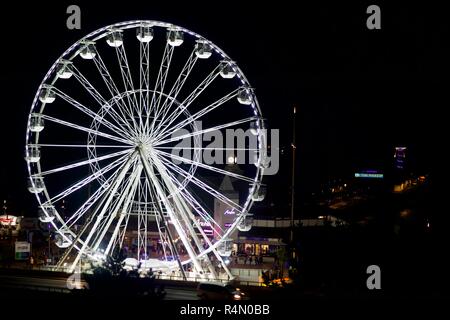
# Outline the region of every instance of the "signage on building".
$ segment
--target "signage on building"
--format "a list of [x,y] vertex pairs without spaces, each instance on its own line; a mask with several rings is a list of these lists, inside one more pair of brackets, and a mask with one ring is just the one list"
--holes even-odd
[[16,226],[17,222],[17,218],[16,216],[8,215],[1,215],[0,218],[0,224],[3,226]]
[[227,209],[226,211],[225,209],[224,215],[234,215],[235,213],[234,209]]
[[211,224],[210,223],[205,221],[201,221],[199,218],[198,221],[201,227],[211,227]]
[[15,259],[18,260],[28,260],[30,256],[31,248],[31,246],[29,242],[21,241],[16,241],[15,244]]
[[[212,236],[213,235],[213,231],[212,228],[211,223],[206,221],[200,220],[200,218],[197,218],[197,222],[198,224],[202,229],[204,233]],[[193,226],[196,227],[195,223],[194,222]]]
[[361,173],[355,173],[355,177],[358,178],[374,178],[381,179],[385,176],[383,174],[379,173],[374,173],[365,172]]

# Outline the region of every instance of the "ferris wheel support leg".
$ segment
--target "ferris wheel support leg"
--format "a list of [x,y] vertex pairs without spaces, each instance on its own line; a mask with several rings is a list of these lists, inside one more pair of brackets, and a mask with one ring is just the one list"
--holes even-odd
[[[166,243],[168,245],[172,256],[176,256],[175,255],[172,248],[172,242],[169,242],[169,230],[166,230],[166,226],[160,226],[162,225],[160,224],[165,222],[162,215],[162,211],[158,211],[158,208],[155,207],[156,212],[160,212],[161,212],[161,215],[155,217],[156,222],[159,235],[162,246],[163,255],[166,260],[167,260],[167,254]],[[148,192],[149,192],[150,200],[153,203],[158,203],[158,196],[154,193],[154,189],[146,179],[146,184]]]
[[[195,225],[202,235],[204,239],[210,248],[213,245],[207,235],[206,235],[196,219],[195,218],[192,213],[190,213],[190,217],[193,222],[194,220]],[[215,248],[214,250],[212,250],[212,251],[216,258],[221,264],[223,268],[227,274],[230,278],[230,279],[234,277],[233,276],[230,271],[226,264],[224,262],[222,258]],[[217,276],[214,271],[213,275],[217,278]]]
[[[200,253],[204,250],[200,241],[193,227],[189,221],[192,220],[198,229],[202,231],[201,227],[200,227],[190,211],[186,204],[177,194],[177,190],[171,182],[172,181],[165,181],[166,183],[171,185],[174,196],[173,198],[177,205],[179,210],[183,217],[186,222],[186,226],[187,226],[195,242]],[[214,267],[206,254],[206,263],[210,271],[214,278],[217,278],[217,274]],[[190,219],[187,217],[190,216]]]
[[[187,212],[190,218],[196,226],[199,231],[209,247],[212,247],[213,245],[208,237],[203,230],[199,224],[199,223],[190,210],[185,211]],[[220,263],[230,279],[234,278],[233,277],[233,276],[226,264],[224,263],[223,259],[220,255],[216,249],[212,250],[212,251],[216,258]],[[184,200],[182,203],[186,204],[185,203]],[[184,199],[185,195],[183,195]]]
[[[188,211],[188,214],[194,223],[209,247],[213,246],[213,245],[208,237],[203,230],[199,223],[195,218],[192,212]],[[212,251],[216,258],[221,264],[223,268],[227,274],[230,278],[230,279],[234,277],[233,276],[227,266],[224,262],[222,258],[216,249],[212,250]],[[217,276],[214,271],[213,273],[216,278],[217,278]]]
[[[181,199],[176,203],[183,205],[184,211],[188,217],[185,216],[185,221],[189,221],[189,218],[194,223],[196,227],[199,231],[209,247],[213,246],[207,235],[204,232],[199,223],[192,213],[186,205],[186,202]],[[229,269],[216,249],[212,251],[216,258],[218,260],[230,279],[234,278]],[[195,231],[189,223],[187,224],[190,228],[190,230],[197,245],[200,253],[203,251],[200,242],[197,237]],[[217,274],[209,258],[205,255],[206,259],[206,263],[207,263],[211,273],[215,278],[218,278]],[[177,191],[176,186],[172,194],[176,195]],[[177,200],[176,196],[174,196],[174,199]],[[170,184],[173,185],[173,182]],[[164,168],[160,169],[163,170]]]
[[126,216],[126,213],[122,212],[119,217],[118,222],[109,242],[105,251],[105,255],[109,255],[109,251],[110,252],[114,242],[119,233],[121,224],[122,224],[123,220]]
[[122,229],[122,233],[119,229],[119,233],[118,238],[115,244],[113,247],[114,249],[115,245],[118,245],[119,250],[122,250],[124,241],[126,234],[126,232],[128,225],[130,217],[130,214],[126,215],[126,220],[124,225]]
[[[164,225],[167,235],[169,248],[170,248],[172,255],[177,257],[177,261],[184,280],[186,280],[186,276],[183,267],[179,258],[179,255],[177,250],[166,219],[165,219],[162,206],[158,200],[160,197],[156,189],[156,184],[152,184],[148,183],[149,190],[151,190],[150,195],[152,199],[158,206],[156,210],[159,215],[159,217]],[[147,177],[153,181],[156,181],[152,168],[148,163],[143,154],[141,157],[141,161],[144,167],[145,172],[147,173]],[[158,222],[158,230],[161,235],[161,228]],[[164,258],[166,256],[166,251],[164,247]],[[154,197],[152,195],[154,191]],[[164,246],[164,241],[162,245]],[[166,202],[163,204],[166,205]]]
[[[196,226],[199,231],[206,242],[211,248],[212,244],[207,235],[206,235],[196,219],[192,213],[193,212],[188,211],[187,212],[190,217],[190,218]],[[212,250],[212,251],[216,258],[221,264],[223,268],[227,274],[230,278],[230,279],[234,277],[233,276],[230,271],[229,269],[216,249]],[[217,276],[214,269],[213,275],[217,278]],[[212,266],[212,265],[208,258],[208,260],[210,265]],[[182,201],[182,203],[184,203],[185,204],[186,203]]]
[[121,196],[121,198],[114,208],[111,213],[108,221],[104,227],[100,236],[94,246],[92,251],[96,251],[100,245],[103,239],[116,216],[115,214],[118,212],[122,212],[127,209],[133,195],[140,175],[142,170],[142,166],[138,166],[135,170],[133,170],[132,176],[129,181],[126,187]]
[[[128,189],[124,194],[128,196],[127,197],[123,206],[122,205],[122,210],[118,211],[120,214],[116,227],[105,251],[105,255],[108,255],[120,229],[120,227],[122,223],[128,209],[133,196],[135,194],[137,185],[143,168],[142,165],[138,165],[138,167],[133,178],[132,179],[132,183],[129,184],[132,185],[130,193]],[[108,226],[104,230],[108,230],[110,225],[111,225],[113,219],[110,219]],[[117,208],[120,209],[119,205]]]
[[[158,158],[153,158],[155,166],[157,167],[166,186],[173,196],[173,199],[178,212],[179,212],[190,234],[196,245],[200,254],[204,249],[190,221],[189,214],[191,213],[185,202],[179,196],[179,191],[170,178],[169,178],[165,168],[159,160]],[[206,257],[205,262],[210,272],[214,278],[217,278],[217,274],[214,267],[211,262],[207,256]],[[192,219],[195,224],[199,227],[197,221],[194,219]]]
[[148,237],[147,226],[148,222],[147,215],[148,210],[147,206],[148,198],[147,193],[148,191],[146,182],[142,186],[140,183],[137,191],[138,197],[144,201],[144,210],[142,210],[142,206],[139,202],[139,204],[137,212],[138,216],[137,221],[138,229],[137,227],[138,237],[138,243],[137,258],[139,262],[141,258],[141,251],[145,259],[148,259],[147,253]]
[[[153,182],[158,195],[160,199],[163,203],[167,210],[169,216],[172,221],[175,228],[181,240],[193,263],[196,270],[201,276],[203,279],[204,277],[203,269],[200,264],[182,227],[177,219],[173,210],[170,203],[168,202],[167,197],[162,188],[150,165],[148,160],[142,147],[140,147],[139,150],[142,162],[145,170],[148,176]],[[183,273],[183,269],[179,261],[181,270]]]
[[113,198],[124,178],[131,165],[132,161],[134,160],[136,155],[136,151],[132,153],[114,182],[113,186],[107,199],[101,211],[97,216],[96,220],[82,247],[78,253],[76,257],[69,270],[69,272],[73,272],[77,264],[81,257],[85,252],[87,248],[88,244],[95,232],[111,202]]
[[[168,243],[167,236],[165,228],[164,227],[164,231],[162,231],[161,224],[158,217],[157,216],[156,220],[158,232],[161,240],[161,246],[163,253],[163,255],[166,259],[167,255],[166,243]],[[171,247],[169,247],[169,250],[171,250]],[[173,256],[173,253],[172,254]]]
[[[181,272],[184,280],[187,280],[186,277],[183,267],[179,258],[179,254],[177,249],[174,243],[173,237],[172,235],[166,219],[164,216],[164,211],[162,207],[162,205],[158,200],[159,197],[156,190],[155,191],[155,187],[153,184],[153,188],[149,188],[155,192],[154,196],[152,196],[152,200],[157,204],[158,208],[156,209],[159,214],[159,217],[164,225],[165,232],[167,236],[168,240],[167,243],[172,255],[173,256],[177,257],[177,262]],[[159,222],[158,225],[158,230],[161,235],[161,227]],[[166,250],[164,247],[164,256],[167,260]],[[165,244],[163,241],[163,246],[165,246]]]
[[[210,248],[213,245],[206,234],[204,232],[199,223],[192,213],[186,205],[186,202],[181,199],[181,203],[184,207],[186,213],[195,225]],[[216,258],[218,260],[230,279],[234,277],[233,276],[230,271],[229,269],[216,249],[212,250],[212,251]],[[207,259],[206,259],[211,272],[215,278],[218,278],[214,268],[211,262],[207,256],[208,255],[205,255]],[[194,239],[196,240],[197,246],[199,242],[199,241],[196,236],[195,232],[196,231],[192,229],[191,233],[195,235]],[[202,252],[202,249],[199,245],[199,251]],[[173,193],[176,194],[176,188]],[[192,227],[189,223],[188,225],[192,228]],[[187,217],[186,219],[185,217],[186,221],[188,221]]]

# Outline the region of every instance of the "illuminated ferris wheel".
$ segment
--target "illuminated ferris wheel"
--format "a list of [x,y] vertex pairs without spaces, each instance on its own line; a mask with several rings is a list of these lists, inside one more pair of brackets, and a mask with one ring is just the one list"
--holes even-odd
[[[261,180],[267,161],[264,123],[254,91],[237,64],[212,42],[187,29],[159,21],[126,21],[98,29],[70,46],[56,61],[47,72],[35,96],[28,119],[26,138],[26,158],[29,174],[29,191],[34,193],[39,203],[41,221],[52,225],[57,232],[56,245],[66,251],[59,263],[69,261],[71,272],[82,258],[100,261],[107,256],[115,256],[127,249],[126,255],[146,264],[156,260],[167,264],[167,270],[177,270],[185,279],[187,270],[203,277],[219,278],[217,268],[232,276],[223,259],[231,254],[233,232],[250,230],[252,222],[250,211],[253,202],[263,200],[264,190]],[[238,148],[218,141],[211,142],[212,137],[225,137],[230,129],[251,133],[257,144],[246,143]],[[232,197],[219,186],[228,180],[240,186],[240,196]],[[234,216],[232,222],[225,225],[217,220],[217,208],[224,208]],[[242,154],[248,158],[245,164],[235,166]],[[68,204],[63,213],[60,206],[63,201]],[[158,249],[156,253],[151,250],[154,240]],[[127,242],[132,235],[135,243]]]

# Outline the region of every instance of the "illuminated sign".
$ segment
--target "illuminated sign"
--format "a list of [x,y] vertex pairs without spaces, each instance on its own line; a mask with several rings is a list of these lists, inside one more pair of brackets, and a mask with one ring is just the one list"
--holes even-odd
[[15,259],[18,260],[26,260],[28,259],[30,255],[31,247],[30,243],[22,241],[16,241],[15,244]]
[[385,176],[383,174],[379,173],[355,173],[354,177],[355,176],[357,178],[374,178],[381,179]]
[[[210,222],[200,220],[200,218],[197,218],[197,222],[199,226],[200,226],[204,233],[208,235],[209,236],[213,236],[211,235],[215,232],[211,229],[211,223],[208,223]],[[196,227],[196,225],[197,224],[193,223],[193,227]]]
[[1,215],[0,218],[0,224],[4,226],[16,226],[17,222],[17,218],[16,216],[8,215]]
[[[198,217],[197,222],[201,227],[211,227],[211,224],[210,223],[206,221],[200,220],[200,217],[199,219]],[[195,224],[192,225],[195,226]]]
[[234,210],[227,209],[224,213],[224,215],[234,215],[235,214]]
[[232,223],[226,223],[223,225],[227,228],[230,228],[232,225]]

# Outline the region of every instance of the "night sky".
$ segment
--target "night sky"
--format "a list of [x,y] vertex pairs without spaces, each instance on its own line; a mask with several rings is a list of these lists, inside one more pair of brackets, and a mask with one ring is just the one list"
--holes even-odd
[[[366,6],[375,3],[309,5],[298,3],[278,1],[256,6],[232,1],[179,4],[169,1],[127,1],[118,2],[94,2],[64,1],[30,4],[14,1],[3,7],[0,22],[2,33],[1,67],[0,78],[2,132],[1,173],[1,199],[7,199],[13,206],[12,213],[28,215],[29,208],[36,208],[34,200],[26,189],[26,168],[23,156],[26,121],[31,103],[39,84],[50,66],[66,48],[86,34],[100,27],[125,20],[144,19],[167,21],[190,29],[204,36],[215,43],[237,62],[255,89],[264,115],[270,128],[281,128],[282,165],[279,176],[268,179],[268,183],[278,184],[276,200],[280,202],[288,201],[289,182],[291,177],[289,147],[291,138],[292,106],[297,105],[297,187],[299,196],[312,192],[323,182],[334,177],[348,177],[358,168],[385,168],[392,159],[394,145],[406,145],[409,149],[409,158],[415,171],[422,173],[432,173],[434,168],[433,160],[441,150],[435,148],[435,143],[445,125],[445,109],[448,105],[449,47],[450,32],[448,18],[442,8],[409,4],[396,7],[379,4],[382,12],[382,30],[370,30],[366,28]],[[79,4],[82,11],[82,30],[68,30],[66,26],[66,9],[69,4]]]

